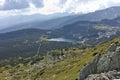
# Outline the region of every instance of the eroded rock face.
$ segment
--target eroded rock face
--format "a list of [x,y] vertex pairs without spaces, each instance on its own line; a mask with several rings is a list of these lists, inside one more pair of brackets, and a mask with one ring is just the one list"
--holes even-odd
[[120,72],[115,70],[111,71],[98,74],[93,74],[88,76],[85,80],[116,80],[120,79]]
[[78,80],[83,80],[90,74],[95,74],[97,70],[97,64],[101,55],[97,55],[97,56],[93,61],[86,65],[87,66],[83,68],[80,72],[80,79]]
[[[101,55],[97,55],[97,56],[94,60],[89,63],[88,64],[88,65],[83,68],[80,72],[80,79],[78,80],[84,80],[88,75],[97,73],[106,72],[114,70],[119,70],[120,68],[120,43],[115,43],[111,44],[111,45],[106,55],[102,56]],[[99,80],[104,80],[102,79],[96,79]],[[95,79],[90,79],[93,80]]]
[[116,69],[120,69],[120,52],[107,52],[109,53],[105,56],[100,58],[97,65],[97,72],[100,73],[98,72],[103,72]]

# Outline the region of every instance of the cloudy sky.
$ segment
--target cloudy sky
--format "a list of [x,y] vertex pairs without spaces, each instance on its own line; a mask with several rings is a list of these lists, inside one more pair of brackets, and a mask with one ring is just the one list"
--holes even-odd
[[0,0],[0,17],[15,15],[30,15],[38,13],[40,14],[47,15],[57,13],[65,13],[63,12],[72,13],[76,13],[74,14],[81,13],[86,13],[95,11],[101,9],[107,8],[112,6],[116,6],[120,5],[120,0]]

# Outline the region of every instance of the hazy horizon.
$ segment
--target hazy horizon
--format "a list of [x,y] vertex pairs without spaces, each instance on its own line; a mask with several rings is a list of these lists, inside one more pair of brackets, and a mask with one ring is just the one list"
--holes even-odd
[[120,1],[116,0],[103,0],[105,1],[101,0],[0,0],[0,20],[1,26],[0,24],[0,29],[4,29],[8,27],[11,27],[11,25],[22,23],[32,21],[39,20],[39,21],[43,20],[42,21],[55,18],[61,17],[69,15],[84,14],[97,11],[100,10],[115,6],[119,6],[120,5]]
[[26,15],[39,14],[46,15],[58,13],[66,13],[81,14],[92,12],[93,12],[97,10],[108,8],[114,6],[118,6],[120,5],[120,1],[118,0],[0,0],[0,17],[4,18],[4,17],[8,16],[21,15]]

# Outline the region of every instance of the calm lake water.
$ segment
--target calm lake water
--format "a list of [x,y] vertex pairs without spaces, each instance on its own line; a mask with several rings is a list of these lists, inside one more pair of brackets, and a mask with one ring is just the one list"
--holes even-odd
[[52,41],[63,42],[74,42],[76,40],[62,38],[50,38],[52,39],[48,39],[48,41]]

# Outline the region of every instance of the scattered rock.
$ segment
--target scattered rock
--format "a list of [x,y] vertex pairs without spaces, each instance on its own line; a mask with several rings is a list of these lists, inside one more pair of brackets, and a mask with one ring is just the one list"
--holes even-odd
[[[100,54],[96,56],[96,58],[85,66],[80,72],[80,79],[78,80],[83,80],[87,77],[88,77],[86,80],[109,80],[113,79],[118,78],[120,79],[120,74],[117,74],[119,73],[113,71],[113,72],[108,72],[108,71],[116,70],[120,70],[120,43],[112,43],[109,49],[108,50],[107,54],[103,56],[100,55]],[[109,73],[104,74],[106,73],[102,73],[102,72],[107,72]],[[97,75],[97,74],[95,73],[100,73],[102,74]],[[96,75],[92,75],[92,76],[89,74],[96,74]],[[89,75],[90,75],[89,77],[88,76]],[[89,78],[90,77],[90,79]]]
[[112,80],[116,79],[116,80],[120,79],[120,72],[119,72],[115,70],[111,71],[110,71],[106,73],[94,74],[89,75],[85,80]]

